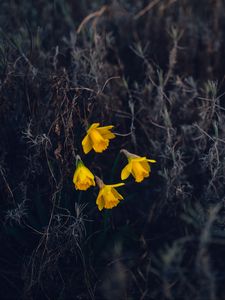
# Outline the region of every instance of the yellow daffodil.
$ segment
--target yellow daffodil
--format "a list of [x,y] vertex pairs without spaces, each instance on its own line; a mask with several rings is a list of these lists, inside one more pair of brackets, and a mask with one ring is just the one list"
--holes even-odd
[[93,123],[87,131],[87,133],[82,142],[82,144],[83,150],[85,154],[89,153],[92,149],[93,148],[95,152],[101,153],[102,152],[107,149],[107,148],[109,144],[109,140],[115,138],[115,134],[113,134],[110,130],[115,126],[111,125],[107,126],[99,127],[100,123]]
[[128,163],[123,169],[121,173],[121,179],[123,180],[127,179],[131,173],[135,179],[135,181],[139,183],[140,182],[144,180],[144,178],[150,177],[149,176],[151,171],[150,164],[150,163],[154,163],[157,161],[150,159],[145,158],[147,157],[141,157],[134,154],[130,153],[126,150],[125,151],[124,149],[120,151],[125,154],[128,159]]
[[116,187],[119,187],[124,185],[124,183],[113,184],[111,185],[105,185],[102,180],[100,180],[96,175],[96,182],[98,185],[100,189],[99,193],[97,197],[96,203],[100,212],[103,208],[107,209],[111,209],[116,206],[117,206],[120,201],[120,200],[124,199],[122,195],[117,192]]
[[94,176],[90,170],[86,167],[84,165],[82,161],[80,160],[78,160],[77,165],[73,178],[73,182],[75,186],[76,190],[86,190],[91,186],[95,186],[95,183]]

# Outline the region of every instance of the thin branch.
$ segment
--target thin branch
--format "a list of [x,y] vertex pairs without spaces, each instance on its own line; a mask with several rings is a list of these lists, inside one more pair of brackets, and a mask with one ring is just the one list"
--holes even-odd
[[106,10],[108,6],[107,5],[103,5],[105,6],[102,6],[100,10],[94,12],[85,17],[79,26],[76,32],[78,33],[76,34],[79,34],[83,28],[88,22],[89,21],[94,18],[99,18]]
[[135,21],[136,20],[143,16],[144,15],[148,12],[156,5],[161,1],[159,0],[155,0],[153,1],[149,1],[151,2],[138,13],[134,16]]

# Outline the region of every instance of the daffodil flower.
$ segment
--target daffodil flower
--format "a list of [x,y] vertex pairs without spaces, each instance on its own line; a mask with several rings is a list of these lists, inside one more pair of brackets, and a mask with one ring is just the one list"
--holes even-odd
[[114,126],[112,125],[107,126],[99,127],[100,123],[93,123],[87,131],[87,133],[83,140],[82,139],[82,144],[83,150],[85,154],[89,153],[92,149],[93,148],[95,152],[101,153],[102,152],[108,148],[109,144],[109,140],[115,138],[115,134],[110,131]]
[[105,185],[102,180],[95,176],[96,180],[96,182],[98,185],[100,189],[99,193],[97,197],[96,203],[100,212],[103,208],[107,209],[111,209],[119,204],[120,201],[124,199],[122,195],[117,192],[116,187],[119,187],[124,185],[124,183],[121,183],[109,185]]
[[73,178],[73,182],[75,186],[76,190],[86,190],[91,186],[95,186],[95,183],[94,176],[90,170],[86,167],[80,159],[76,159],[78,160],[77,165]]
[[131,153],[124,149],[120,151],[125,154],[128,160],[128,164],[124,167],[121,173],[121,179],[123,180],[127,179],[130,175],[131,173],[135,180],[138,183],[144,180],[144,178],[150,177],[149,176],[151,171],[150,164],[150,163],[154,163],[157,161],[150,159],[145,158],[147,157],[141,157]]

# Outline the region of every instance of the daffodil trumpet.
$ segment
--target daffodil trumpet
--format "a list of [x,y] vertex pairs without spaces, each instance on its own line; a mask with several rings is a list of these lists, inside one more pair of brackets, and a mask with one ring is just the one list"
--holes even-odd
[[100,190],[99,191],[96,201],[97,206],[100,211],[104,208],[107,209],[111,209],[119,204],[120,201],[124,199],[122,195],[118,193],[118,192],[115,188],[119,187],[124,185],[124,183],[120,183],[109,185],[104,184],[104,183],[99,177],[95,176],[95,179],[98,186]]
[[127,179],[130,175],[132,175],[137,183],[143,182],[144,178],[145,178],[149,177],[151,170],[150,163],[156,163],[156,161],[152,159],[149,159],[145,157],[141,157],[135,154],[131,153],[124,149],[123,148],[120,152],[124,154],[127,158],[128,159],[128,163],[123,169],[121,173],[121,179],[123,180]]

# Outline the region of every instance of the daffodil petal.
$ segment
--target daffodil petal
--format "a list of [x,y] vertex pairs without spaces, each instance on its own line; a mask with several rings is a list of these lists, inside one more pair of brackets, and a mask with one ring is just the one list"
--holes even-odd
[[89,179],[94,179],[94,175],[93,174],[87,167],[83,166],[83,170],[85,171],[87,177],[91,178]]
[[118,192],[116,189],[112,188],[112,192],[113,194],[117,199],[122,200],[124,199],[122,195],[119,193]]
[[132,174],[135,179],[135,182],[139,183],[143,181],[144,179],[144,178],[143,174],[139,174],[135,173],[132,169]]
[[116,137],[114,133],[110,132],[110,130],[115,126],[111,125],[109,126],[99,127],[98,130],[103,137],[103,138],[108,139],[112,139]]
[[147,160],[147,161],[152,163],[156,163],[156,160],[148,159]]
[[92,145],[89,135],[86,135],[82,141],[82,145],[84,153],[86,154],[90,152],[92,148]]
[[105,203],[103,195],[104,190],[103,189],[101,190],[100,191],[97,198],[96,203],[98,207],[99,210],[101,211],[103,208]]
[[147,172],[149,173],[151,169],[150,166],[150,165],[147,160],[145,161],[140,162],[140,163],[142,166],[146,171]]
[[135,178],[135,182],[139,183],[143,181],[144,179],[144,177],[142,176],[136,176]]
[[140,162],[148,160],[145,158],[147,157],[139,157],[135,158],[131,158],[131,161],[136,162]]
[[73,180],[74,185],[75,184],[77,180],[78,174],[77,168],[74,173]]
[[102,132],[100,131],[104,139],[114,139],[116,137],[115,134],[109,131],[105,132]]
[[121,179],[124,180],[128,178],[131,172],[132,168],[132,163],[128,163],[123,169],[121,172]]
[[88,133],[92,130],[97,128],[98,126],[99,128],[100,123],[94,123],[88,128],[87,133]]
[[97,129],[99,130],[110,130],[115,127],[113,126],[115,125],[110,125],[106,126],[102,126]]
[[126,184],[124,183],[118,183],[118,184],[106,185],[109,187],[113,187],[111,188],[116,187],[124,186]]

